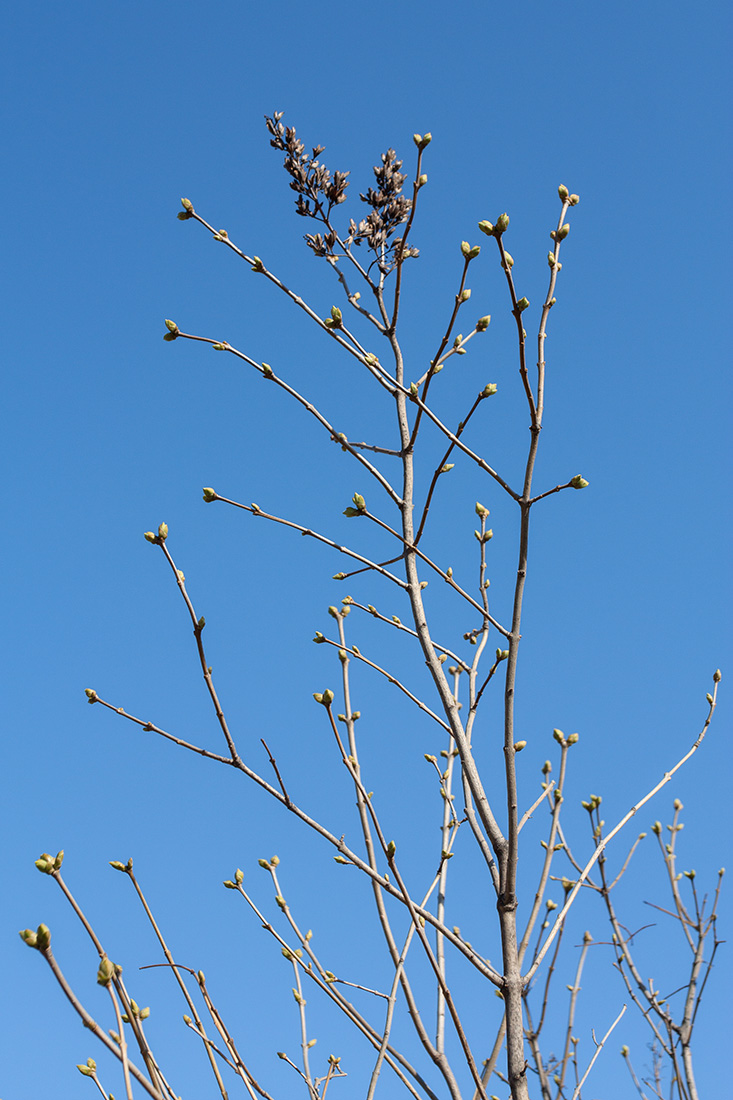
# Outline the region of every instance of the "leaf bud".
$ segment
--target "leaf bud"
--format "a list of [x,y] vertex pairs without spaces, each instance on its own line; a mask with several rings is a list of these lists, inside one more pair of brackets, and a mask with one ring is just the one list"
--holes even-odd
[[521,740],[514,743],[514,749],[516,753],[521,752],[525,748],[527,744],[527,740]]
[[257,273],[261,273],[264,272],[264,264],[258,256],[254,256],[252,265],[251,270]]
[[692,870],[684,872],[684,876],[693,881],[696,875],[696,871],[693,868]]
[[126,872],[127,870],[126,865],[119,861],[110,861],[109,864],[112,868],[121,872]]
[[158,536],[161,541],[165,541],[167,537],[169,532],[168,525],[164,522],[159,525],[158,532]]
[[77,1064],[77,1068],[82,1075],[89,1077],[94,1076],[95,1071],[96,1067],[92,1068],[86,1065]]
[[546,900],[546,907],[549,912],[558,908],[557,903],[552,900]]
[[151,531],[146,531],[148,532],[144,532],[144,538],[149,542],[156,545],[157,539],[155,533]]
[[530,304],[528,299],[526,297],[522,297],[522,298],[518,300],[516,308],[517,312],[521,313],[528,308]]
[[346,578],[346,573],[342,572],[333,575],[333,579],[338,580],[342,580]]
[[484,398],[492,396],[497,392],[498,388],[496,384],[491,383],[486,385],[480,395]]
[[224,880],[223,883],[224,887],[228,889],[236,889],[237,887],[236,883],[231,880]]
[[713,697],[710,693],[706,693],[706,699],[708,703],[708,704],[712,705],[713,703]]
[[499,236],[503,234],[509,226],[510,220],[508,214],[504,213],[499,216],[495,225],[495,235]]
[[514,261],[513,257],[509,253],[505,251],[503,257],[505,263],[508,268],[512,268],[514,265]]
[[421,174],[417,181],[417,189],[419,189],[426,185],[428,181],[428,177],[427,174]]
[[662,829],[661,822],[655,821],[651,828],[653,833],[660,837]]
[[208,503],[215,501],[217,499],[217,495],[214,489],[210,487],[203,487],[203,500]]
[[206,624],[205,616],[200,616],[197,622],[197,627],[199,631],[203,630]]
[[364,512],[366,509],[365,500],[363,496],[358,493],[354,493],[352,500],[356,508],[360,512]]
[[478,223],[478,227],[480,231],[489,236],[493,236],[494,234],[495,228],[493,224],[487,220],[483,220]]
[[713,680],[716,684],[720,682],[722,678],[720,669],[716,669],[716,670],[713,675]]
[[37,934],[30,929],[20,930],[19,935],[28,946],[33,948],[37,948]]
[[572,733],[567,739],[567,743],[570,745],[577,743],[579,739],[578,733]]
[[448,566],[446,570],[446,575],[449,579],[452,578],[453,574],[453,570],[452,566]]
[[562,744],[564,740],[564,735],[562,731],[558,729],[553,729],[553,735],[554,739],[559,743],[557,744]]
[[212,350],[221,351],[227,350],[227,345],[222,342],[215,342],[211,344]]
[[560,242],[566,238],[570,230],[570,226],[566,223],[558,229],[551,232],[550,235],[553,240]]
[[235,882],[240,886],[243,881],[244,875],[242,869],[237,869],[235,873]]
[[570,480],[569,485],[573,488],[577,490],[586,488],[590,483],[580,475],[580,474],[576,475]]
[[569,197],[569,205],[574,206],[578,204],[580,200],[579,194],[572,193]]
[[97,974],[97,983],[103,986],[108,986],[115,972],[115,967],[111,960],[105,955],[100,962]]
[[491,315],[486,315],[478,319],[475,327],[477,332],[482,332],[486,331],[490,323],[491,319]]
[[564,185],[560,185],[558,188],[558,194],[561,200],[561,201],[565,202],[569,197],[569,192],[568,188]]
[[93,703],[99,700],[96,692],[92,689],[85,689],[85,693],[90,703]]
[[391,840],[387,846],[387,857],[390,861],[393,860],[396,852],[396,846],[395,842]]
[[169,330],[169,334],[175,338],[178,336],[180,331],[178,325],[170,319],[166,319],[164,323],[168,330]]
[[188,198],[181,198],[181,203],[184,209],[189,213],[193,213],[194,209],[193,205]]
[[475,507],[475,511],[477,515],[481,518],[485,519],[490,514],[489,510],[479,502],[476,502]]
[[432,135],[428,131],[425,135],[413,134],[413,140],[418,149],[422,151],[424,149],[429,145],[432,139]]
[[470,299],[471,295],[471,291],[469,288],[465,288],[458,297],[459,303],[462,303]]

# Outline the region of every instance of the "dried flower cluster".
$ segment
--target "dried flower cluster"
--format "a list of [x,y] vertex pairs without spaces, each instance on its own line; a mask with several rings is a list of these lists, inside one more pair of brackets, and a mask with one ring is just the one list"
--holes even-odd
[[359,197],[372,209],[359,223],[350,217],[347,235],[342,239],[331,224],[332,207],[345,202],[349,172],[331,171],[317,159],[326,147],[318,145],[313,147],[311,155],[306,152],[305,143],[298,138],[294,127],[285,126],[281,121],[283,112],[274,112],[272,116],[265,116],[267,129],[271,135],[271,146],[285,152],[284,168],[291,177],[290,187],[297,193],[296,213],[320,221],[327,229],[327,233],[305,234],[305,240],[316,256],[338,260],[338,250],[345,253],[354,245],[358,246],[365,242],[374,254],[381,273],[386,274],[393,269],[398,258],[418,257],[419,250],[411,247],[402,249],[402,239],[393,237],[398,226],[406,221],[412,208],[412,201],[402,193],[406,177],[401,171],[403,162],[398,159],[394,149],[389,149],[381,155],[381,163],[373,168],[376,184]]

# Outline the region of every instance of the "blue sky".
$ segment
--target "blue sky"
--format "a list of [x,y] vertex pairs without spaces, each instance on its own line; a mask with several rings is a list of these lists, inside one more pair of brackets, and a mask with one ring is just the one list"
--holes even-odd
[[[729,386],[723,337],[730,287],[725,196],[728,15],[722,5],[602,4],[373,3],[368,6],[182,2],[16,7],[6,15],[5,58],[5,329],[6,701],[4,892],[0,950],[15,1006],[3,1030],[4,1100],[84,1095],[75,1064],[96,1055],[115,1094],[123,1090],[16,929],[48,922],[58,956],[99,1018],[107,1009],[93,979],[97,963],[52,885],[32,867],[41,850],[67,849],[67,879],[152,1016],[159,1049],[187,1067],[176,1087],[190,1097],[210,1088],[200,1056],[178,1022],[183,1011],[161,971],[135,971],[158,956],[123,881],[106,863],[131,856],[179,959],[204,971],[264,1083],[279,1096],[296,1086],[274,1051],[298,1047],[288,968],[256,922],[219,883],[241,865],[260,902],[277,913],[256,858],[278,852],[289,898],[343,973],[362,957],[371,983],[388,980],[359,887],[345,889],[330,852],[244,783],[84,703],[84,687],[193,741],[218,746],[183,608],[161,558],[141,534],[166,519],[172,551],[207,622],[207,644],[231,721],[259,768],[264,735],[307,806],[317,807],[337,834],[357,828],[325,725],[310,695],[338,678],[337,662],[309,639],[332,624],[325,609],[348,592],[330,577],[343,566],[335,553],[200,497],[203,484],[331,534],[383,546],[340,515],[355,490],[370,494],[351,466],[282,394],[201,345],[162,342],[164,316],[268,362],[357,434],[387,436],[376,394],[306,321],[196,225],[176,221],[180,195],[304,294],[323,317],[337,297],[328,273],[306,250],[279,154],[269,147],[262,115],[279,109],[330,167],[351,170],[351,214],[381,152],[390,145],[412,166],[412,132],[433,132],[414,240],[422,249],[406,287],[404,339],[417,377],[431,353],[456,287],[461,239],[483,244],[475,223],[508,210],[516,279],[534,307],[543,293],[559,182],[578,192],[548,343],[548,400],[537,481],[545,489],[582,471],[590,489],[553,497],[536,511],[519,686],[525,804],[533,799],[554,726],[579,732],[569,803],[602,792],[610,825],[679,758],[700,730],[713,669],[725,673],[715,725],[699,754],[641,817],[639,829],[668,816],[674,796],[686,803],[680,860],[709,889],[729,847],[727,637],[731,593],[722,558],[730,537]],[[430,862],[417,843],[438,819],[421,754],[440,749],[435,732],[372,677],[357,669],[354,690],[364,715],[363,753],[390,827],[421,875]],[[473,307],[494,319],[435,399],[452,423],[487,381],[500,386],[474,442],[516,482],[527,435],[503,277],[490,247],[471,270]],[[472,569],[475,498],[492,507],[492,604],[507,617],[517,517],[482,478],[458,465],[431,538],[438,559]],[[697,1049],[700,1094],[716,1090],[730,970],[723,947],[701,1010]],[[624,994],[599,946],[584,984],[584,1050],[616,1014]],[[643,1070],[647,1037],[629,1011],[599,1063],[589,1097],[633,1095],[617,1051],[627,1041]],[[358,1095],[370,1055],[310,994],[319,1054],[342,1053],[353,1080],[333,1095]],[[352,614],[353,639],[418,685],[424,670],[410,648]],[[651,919],[639,896],[665,904],[663,875],[648,838],[627,898],[630,927]],[[675,981],[676,931],[660,923],[648,935],[644,969]],[[407,614],[384,584],[360,578],[347,591],[390,614]],[[462,996],[489,1037],[494,999],[457,974]],[[434,614],[459,644],[463,618],[436,593]],[[606,939],[603,913],[589,904],[571,927]],[[578,845],[590,845],[581,813],[568,806]],[[485,925],[456,885],[478,937]],[[571,980],[572,947],[559,986]]]

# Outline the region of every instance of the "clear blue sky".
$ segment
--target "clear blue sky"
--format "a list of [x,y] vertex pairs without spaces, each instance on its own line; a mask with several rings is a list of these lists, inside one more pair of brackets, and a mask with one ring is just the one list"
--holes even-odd
[[[433,131],[415,241],[422,249],[407,286],[405,341],[421,372],[455,291],[461,239],[481,244],[475,223],[507,209],[518,281],[534,306],[542,294],[559,182],[579,193],[547,349],[551,368],[539,482],[548,488],[581,470],[591,488],[550,499],[536,516],[520,687],[525,804],[533,797],[553,726],[579,731],[569,802],[602,792],[609,825],[680,756],[701,728],[713,669],[724,669],[719,715],[701,752],[638,822],[667,821],[674,796],[686,803],[680,861],[708,889],[729,848],[729,587],[722,558],[730,540],[729,381],[723,335],[730,295],[728,59],[731,23],[723,5],[490,3],[417,4],[83,3],[12,7],[5,14],[3,326],[6,610],[3,900],[0,951],[10,1002],[2,1032],[3,1100],[92,1096],[73,1064],[102,1055],[66,1005],[41,959],[20,944],[17,929],[48,922],[58,956],[94,1014],[107,1020],[94,957],[51,882],[32,867],[41,850],[67,849],[67,877],[142,1004],[152,1005],[151,1029],[177,1088],[190,1099],[212,1091],[165,973],[135,967],[159,959],[124,881],[106,863],[131,856],[180,961],[202,968],[262,1082],[277,1096],[296,1095],[295,1078],[273,1052],[298,1049],[290,970],[239,899],[220,887],[238,865],[269,915],[277,914],[257,857],[280,854],[285,892],[338,970],[366,983],[387,981],[370,943],[366,893],[347,894],[335,929],[327,913],[346,881],[328,851],[249,786],[84,702],[84,687],[187,738],[220,747],[196,669],[191,631],[160,554],[140,537],[163,519],[207,629],[211,660],[233,725],[253,763],[266,769],[258,738],[266,737],[303,803],[321,812],[337,834],[357,827],[313,692],[338,681],[337,662],[309,639],[347,590],[329,578],[342,564],[334,553],[200,498],[203,484],[325,530],[337,539],[360,535],[340,514],[354,490],[369,492],[348,462],[275,390],[201,345],[162,342],[164,316],[193,332],[226,339],[276,369],[358,430],[384,436],[372,394],[316,332],[196,225],[175,220],[181,195],[327,313],[337,290],[304,246],[286,178],[264,130],[263,113],[280,109],[331,167],[352,170],[350,214],[380,152],[391,145],[411,163],[413,131]],[[354,674],[370,787],[381,792],[390,829],[415,859],[415,878],[432,869],[413,849],[417,820],[437,844],[435,792],[420,768],[422,754],[442,747],[434,731],[361,670]],[[456,368],[457,392],[441,391],[447,418],[456,420],[483,383],[500,385],[478,445],[516,480],[525,432],[506,296],[492,249],[485,248],[473,279],[473,306],[495,318],[481,345]],[[486,496],[495,529],[494,606],[507,608],[516,517],[470,469],[458,470],[433,546],[440,559],[472,560],[473,500]],[[700,1095],[720,1094],[731,969],[723,947],[698,1021],[697,1056]],[[580,1033],[586,1055],[625,998],[601,946],[589,967]],[[369,1054],[310,995],[318,1054],[341,1053],[353,1077],[333,1097],[360,1096]],[[627,1041],[643,1070],[647,1037],[630,1011],[600,1060],[588,1096],[632,1096],[617,1048]],[[640,951],[646,973],[673,982],[681,937],[629,897],[629,926],[659,922]],[[410,682],[420,683],[420,661],[352,615],[353,640],[378,647]],[[663,877],[649,837],[634,882],[642,897],[666,904]],[[384,585],[360,579],[348,592],[407,618]],[[608,937],[601,909],[589,905],[571,927]],[[484,1013],[483,992],[455,977],[470,1012]],[[465,920],[483,934],[484,890]],[[726,885],[720,936],[730,938],[730,895]],[[395,769],[416,766],[408,794]],[[572,946],[558,987],[572,980]]]

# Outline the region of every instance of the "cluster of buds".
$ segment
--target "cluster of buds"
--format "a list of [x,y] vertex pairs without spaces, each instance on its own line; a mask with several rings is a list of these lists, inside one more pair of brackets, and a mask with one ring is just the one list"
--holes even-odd
[[64,857],[64,852],[62,849],[55,857],[47,853],[43,853],[40,858],[35,861],[35,865],[39,872],[47,874],[53,874],[61,869]]
[[159,525],[157,535],[151,531],[144,532],[144,538],[153,545],[162,545],[168,537],[169,530],[167,524],[164,522]]
[[330,707],[334,699],[334,693],[331,689],[326,689],[321,693],[313,693],[313,697],[316,702],[327,708]]
[[419,151],[423,151],[430,143],[432,139],[432,134],[429,132],[423,135],[416,133],[413,136],[413,141]]
[[352,518],[357,516],[366,514],[366,506],[364,497],[360,493],[355,493],[352,498],[353,507],[350,506],[345,509],[343,513],[347,518]]
[[19,935],[28,946],[41,951],[49,949],[51,938],[51,932],[47,925],[40,923],[35,933],[30,929],[21,930]]
[[166,319],[164,323],[169,332],[164,334],[163,339],[170,342],[176,339],[180,334],[180,330],[177,324],[170,319]]
[[332,306],[330,313],[330,317],[325,319],[323,323],[328,330],[335,330],[343,327],[342,311],[336,306]]
[[493,236],[497,238],[501,237],[508,227],[510,220],[508,214],[502,213],[494,224],[487,220],[483,220],[478,223],[479,230],[488,236]]
[[[137,1019],[144,1020],[148,1018],[150,1014],[150,1007],[140,1008],[135,1000],[131,998],[130,1003],[131,1016]],[[131,1022],[129,1014],[122,1014],[122,1020],[127,1023]]]
[[573,206],[577,205],[579,203],[580,199],[578,194],[571,194],[565,185],[559,185],[558,190],[558,195],[563,203],[567,202],[568,205]]
[[110,861],[110,866],[114,869],[128,874],[132,872],[133,864],[132,858],[129,858],[126,864],[119,861]]
[[461,252],[465,260],[469,262],[478,257],[482,248],[477,245],[472,247],[466,240],[461,243]]

